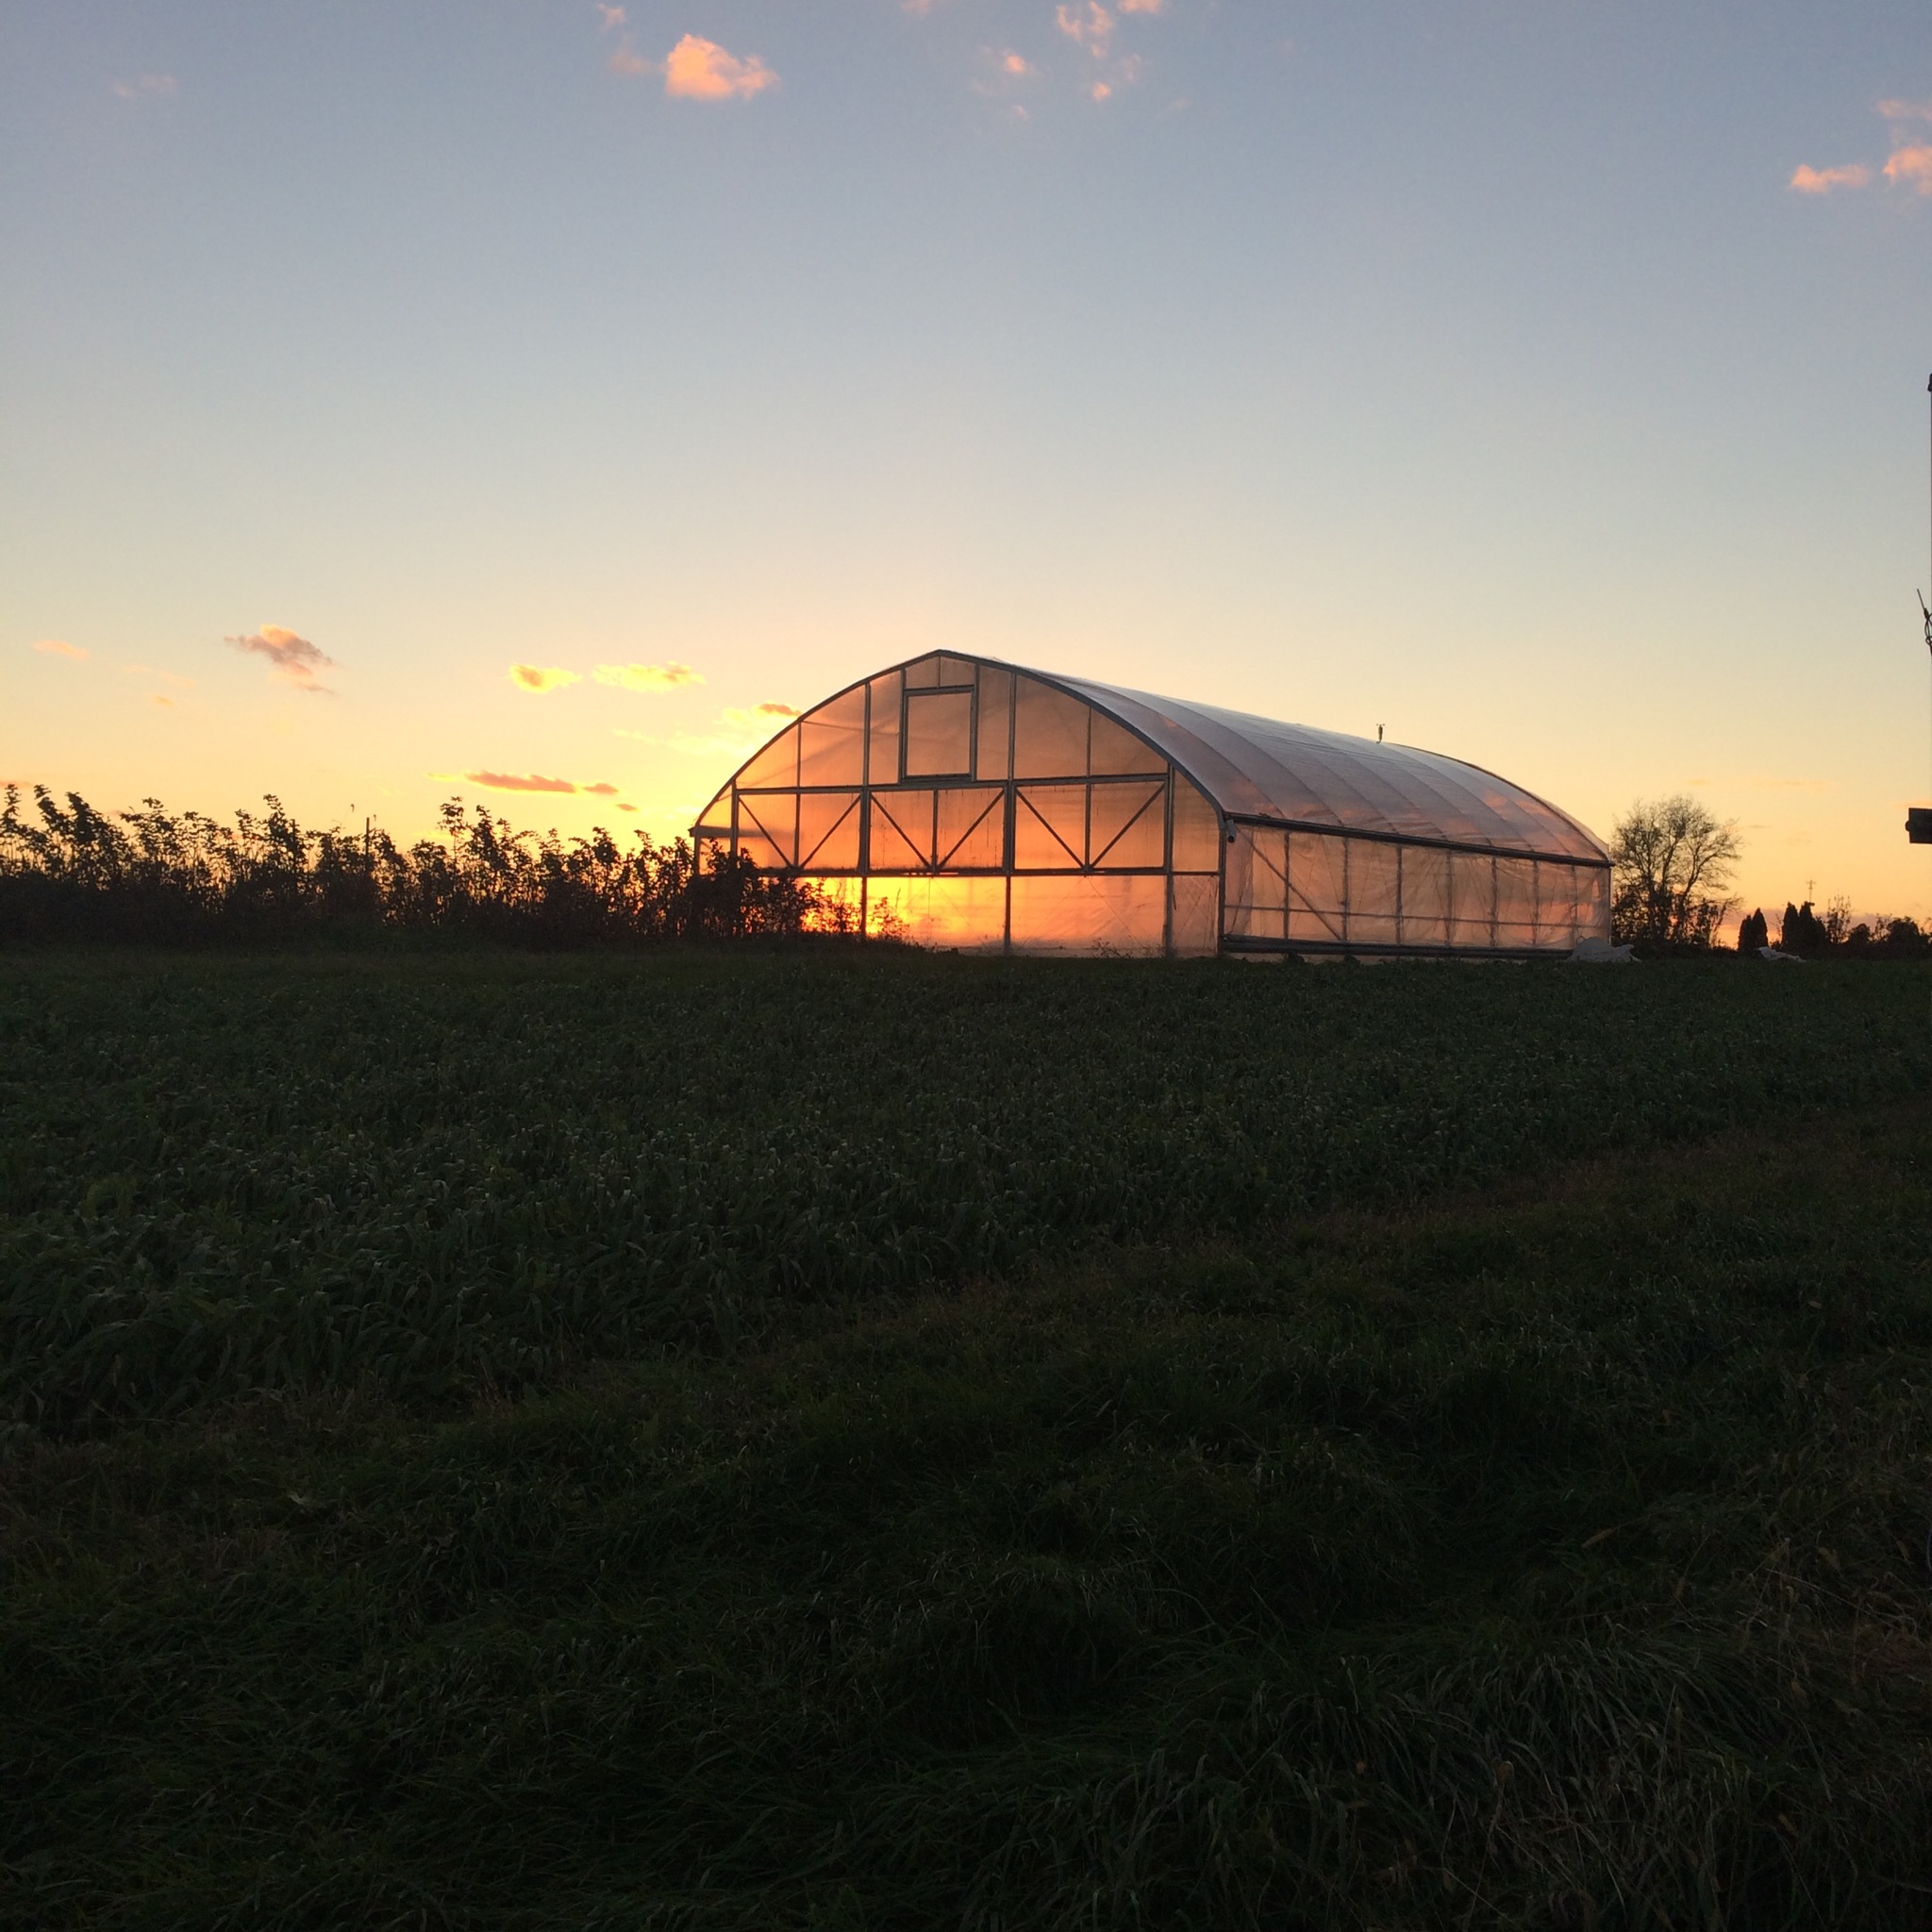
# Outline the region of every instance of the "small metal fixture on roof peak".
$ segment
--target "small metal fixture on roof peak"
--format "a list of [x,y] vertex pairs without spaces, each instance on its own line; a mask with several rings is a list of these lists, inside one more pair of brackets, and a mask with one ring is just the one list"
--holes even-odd
[[[1377,729],[1377,743],[1383,742],[1384,735],[1384,725],[1378,723]],[[1932,639],[1932,621],[1928,621],[1928,639]]]

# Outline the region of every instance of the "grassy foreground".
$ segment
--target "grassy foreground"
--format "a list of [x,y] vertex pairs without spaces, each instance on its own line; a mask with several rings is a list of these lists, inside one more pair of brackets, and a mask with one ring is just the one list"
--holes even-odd
[[10,1431],[0,1468],[0,1901],[24,1923],[81,1926],[1755,1926],[1932,1924],[1932,1214],[1927,977],[1909,968],[1319,972],[778,958],[0,962],[0,1336]]

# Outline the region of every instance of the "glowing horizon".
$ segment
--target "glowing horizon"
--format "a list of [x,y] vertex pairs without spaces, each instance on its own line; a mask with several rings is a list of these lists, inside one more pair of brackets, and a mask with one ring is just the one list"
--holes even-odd
[[1502,774],[1607,836],[1632,800],[1688,791],[1743,832],[1740,908],[1845,894],[1861,912],[1932,915],[1932,858],[1905,841],[1905,808],[1932,795],[1926,666],[1913,591],[1927,582],[1925,377],[1932,365],[1932,66],[1916,12],[1888,4],[1827,23],[1796,7],[1593,19],[1374,5],[1337,18],[1164,0],[889,5],[838,18],[635,4],[289,20],[222,1],[175,19],[114,0],[94,10],[17,9],[0,28],[10,281],[0,386],[9,423],[0,537],[0,778],[225,816],[274,791],[304,820],[427,833],[451,792],[537,828],[681,831],[787,717],[882,667],[942,648],[1436,751]]

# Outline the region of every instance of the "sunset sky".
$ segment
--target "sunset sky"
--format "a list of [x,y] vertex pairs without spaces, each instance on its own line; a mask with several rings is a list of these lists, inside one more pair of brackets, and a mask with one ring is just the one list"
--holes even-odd
[[947,646],[1445,752],[1503,772],[1606,833],[1631,798],[1688,789],[1744,831],[1744,905],[1847,893],[1858,911],[1932,912],[1932,851],[1906,845],[1904,808],[1932,794],[1932,693],[1914,591],[1927,586],[1927,375],[1932,372],[1932,13],[1916,4],[1273,4],[1273,0],[833,0],[125,5],[15,0],[0,13],[0,777],[225,813],[275,790],[302,816],[421,833],[453,791],[530,824],[679,830],[789,708],[920,650]]

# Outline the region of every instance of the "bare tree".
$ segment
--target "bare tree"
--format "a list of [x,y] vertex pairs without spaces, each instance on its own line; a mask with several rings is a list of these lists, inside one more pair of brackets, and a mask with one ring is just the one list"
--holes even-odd
[[1734,823],[1720,822],[1700,803],[1681,794],[1660,800],[1637,802],[1615,825],[1611,846],[1614,884],[1613,930],[1618,940],[1708,946],[1732,901],[1724,894],[1742,849]]

